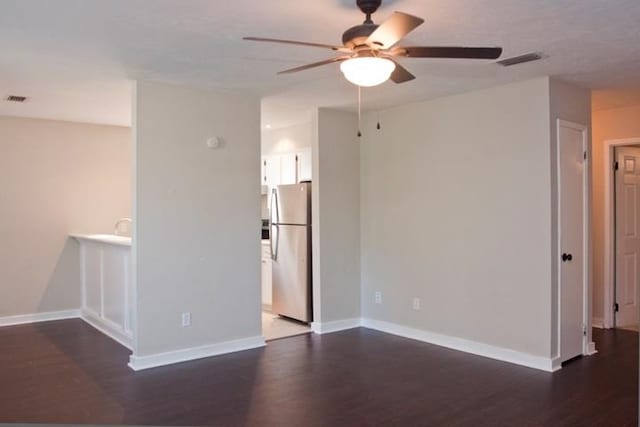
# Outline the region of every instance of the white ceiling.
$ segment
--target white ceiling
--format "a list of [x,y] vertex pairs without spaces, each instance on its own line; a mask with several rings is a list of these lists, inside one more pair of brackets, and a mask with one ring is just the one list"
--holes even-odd
[[[130,121],[130,79],[149,79],[253,93],[263,97],[263,106],[285,106],[299,112],[317,105],[353,109],[357,89],[341,78],[338,66],[329,66],[292,75],[276,76],[278,70],[331,57],[333,52],[312,48],[262,44],[240,40],[247,35],[338,43],[344,29],[363,21],[354,0],[233,0],[3,0],[0,12],[0,95],[14,94],[31,96],[30,102],[16,106],[0,101],[0,113],[127,125]],[[551,56],[543,61],[507,68],[480,61],[406,59],[403,63],[419,78],[401,85],[390,83],[362,92],[365,109],[380,108],[545,75],[553,75],[595,89],[640,88],[640,0],[387,0],[373,19],[379,22],[396,9],[422,17],[427,21],[406,39],[406,44],[458,45],[503,45],[505,57],[539,50]]]

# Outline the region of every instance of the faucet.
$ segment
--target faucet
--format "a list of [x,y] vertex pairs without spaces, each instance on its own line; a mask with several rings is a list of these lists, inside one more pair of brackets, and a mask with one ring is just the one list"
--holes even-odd
[[115,224],[114,230],[114,234],[116,235],[120,235],[120,225],[124,223],[128,223],[129,225],[129,234],[130,232],[130,228],[132,223],[132,219],[130,218],[120,218]]

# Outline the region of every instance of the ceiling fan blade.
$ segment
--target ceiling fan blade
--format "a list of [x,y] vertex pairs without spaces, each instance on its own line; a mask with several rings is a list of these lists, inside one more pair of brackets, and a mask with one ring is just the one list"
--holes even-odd
[[367,44],[380,46],[382,48],[387,49],[394,45],[409,33],[425,21],[421,18],[400,12],[394,12],[391,16],[381,24],[379,26],[367,39]]
[[322,61],[317,62],[296,67],[278,72],[278,74],[288,74],[297,72],[320,66],[326,65],[346,60],[350,58],[350,56],[339,56],[341,57],[336,57]]
[[474,59],[498,59],[502,53],[502,47],[449,47],[427,46],[417,46],[413,47],[400,47],[391,51],[390,55],[403,56],[417,58],[451,58]]
[[351,50],[343,46],[337,46],[317,43],[297,41],[291,40],[278,39],[255,37],[243,37],[243,40],[264,42],[268,42],[277,43],[297,45],[304,46],[324,48],[333,50],[338,51],[350,52]]
[[415,79],[415,76],[412,74],[405,68],[396,61],[392,61],[395,63],[395,69],[389,78],[396,83],[401,83]]

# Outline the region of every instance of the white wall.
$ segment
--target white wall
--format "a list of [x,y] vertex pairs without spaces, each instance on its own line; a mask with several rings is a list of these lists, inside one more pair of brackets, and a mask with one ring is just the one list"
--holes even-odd
[[359,195],[360,189],[359,142],[357,136],[357,118],[354,114],[326,109],[319,109],[313,114],[312,131],[313,191],[312,195],[313,249],[314,322],[325,324],[360,317],[360,208]]
[[80,308],[80,276],[77,243],[67,238],[69,233],[111,233],[118,218],[131,216],[131,128],[96,125],[46,120],[0,117],[0,242],[0,316],[32,314]]
[[[376,114],[365,116],[361,143],[362,303],[363,316],[548,358],[551,354],[551,200],[549,82],[547,77],[523,82],[399,107],[380,113],[381,131],[375,130]],[[421,298],[421,310],[412,310],[413,297]],[[382,305],[374,304],[375,291],[382,291]]]
[[[559,333],[557,326],[559,319],[559,303],[558,272],[560,256],[557,250],[558,233],[557,224],[558,210],[557,201],[557,120],[559,119],[585,125],[587,129],[591,129],[591,91],[562,81],[551,77],[549,81],[549,88],[550,102],[549,106],[550,122],[551,177],[552,183],[551,204],[552,208],[551,215],[552,234],[550,251],[551,257],[552,310],[551,337],[552,355],[559,355],[560,350],[558,345]],[[591,161],[586,163],[586,172],[590,178]],[[589,288],[588,294],[591,294],[591,274],[588,276]],[[591,331],[589,327],[588,332],[588,338],[591,342]],[[589,311],[587,318],[592,317]],[[592,159],[590,153],[587,158]],[[587,136],[591,138],[590,131]],[[593,257],[588,261],[592,263]],[[589,241],[584,244],[590,245]]]
[[312,132],[311,122],[307,122],[275,129],[263,129],[261,136],[261,148],[263,156],[275,154],[288,153],[295,152],[305,148],[311,148]]
[[[259,100],[254,98],[150,82],[138,82],[136,87],[135,118],[136,152],[136,193],[134,251],[137,263],[137,339],[133,359],[169,351],[221,343],[261,335],[260,307],[260,163]],[[205,146],[206,138],[217,135],[223,137],[225,145],[213,151]],[[181,328],[182,312],[192,312],[192,327]]]

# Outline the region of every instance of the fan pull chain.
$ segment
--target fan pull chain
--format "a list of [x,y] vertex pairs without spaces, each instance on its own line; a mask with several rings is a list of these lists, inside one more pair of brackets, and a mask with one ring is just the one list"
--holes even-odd
[[377,116],[377,123],[376,127],[378,131],[379,130],[381,129],[380,118],[380,112],[378,109]]
[[358,86],[358,129],[357,136],[361,138],[362,134],[360,130],[361,128],[361,88],[362,87]]

